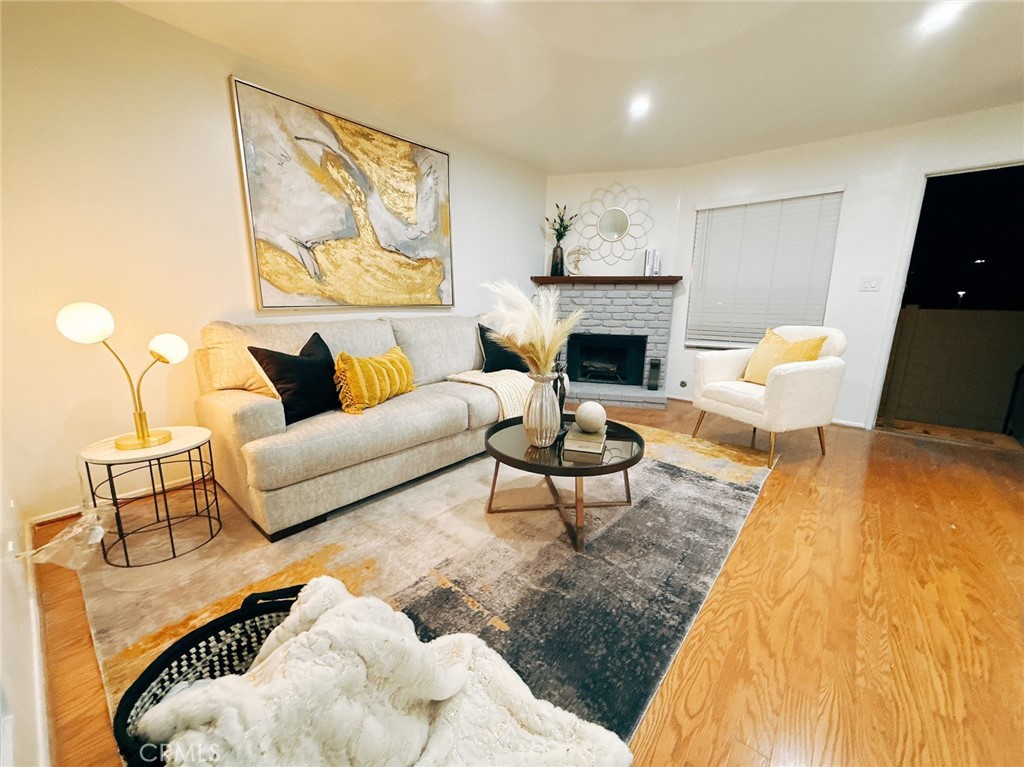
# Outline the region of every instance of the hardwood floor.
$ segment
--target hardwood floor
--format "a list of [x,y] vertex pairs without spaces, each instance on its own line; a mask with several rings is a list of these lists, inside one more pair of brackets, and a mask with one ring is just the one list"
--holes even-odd
[[[778,436],[779,460],[722,572],[631,743],[638,765],[758,765],[960,765],[995,767],[1021,764],[1024,736],[1024,454],[841,427],[827,428],[828,456],[821,457],[815,429]],[[55,765],[114,765],[118,764],[77,580],[72,572],[45,565],[37,567],[45,627]],[[688,403],[671,402],[665,411],[608,408],[612,417],[690,433],[697,415]],[[749,429],[711,414],[702,425],[701,438],[749,445]],[[62,524],[39,527],[37,541],[54,534]],[[758,448],[767,450],[767,435],[758,435]]]
[[[35,565],[40,608],[47,683],[46,688],[50,722],[51,764],[55,767],[74,765],[81,767],[106,767],[121,765],[111,726],[111,716],[108,712],[98,663],[94,652],[81,590],[76,572],[51,564]],[[38,546],[50,540],[68,524],[66,519],[35,527],[34,545]]]
[[938,425],[898,419],[894,419],[885,424],[878,424],[876,428],[897,433],[907,434],[969,444],[973,445],[1024,451],[1024,445],[1010,435]]

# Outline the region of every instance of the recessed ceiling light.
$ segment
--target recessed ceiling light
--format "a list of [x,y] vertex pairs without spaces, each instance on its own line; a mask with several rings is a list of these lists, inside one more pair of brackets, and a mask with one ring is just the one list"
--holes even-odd
[[646,94],[642,94],[633,98],[630,104],[629,109],[630,116],[634,119],[640,118],[646,115],[650,109],[651,104],[650,97]]
[[986,263],[986,259],[977,259],[973,261],[976,264],[982,264]]
[[930,36],[947,28],[953,24],[969,4],[971,0],[944,0],[932,4],[925,12],[918,23],[917,30],[923,36]]

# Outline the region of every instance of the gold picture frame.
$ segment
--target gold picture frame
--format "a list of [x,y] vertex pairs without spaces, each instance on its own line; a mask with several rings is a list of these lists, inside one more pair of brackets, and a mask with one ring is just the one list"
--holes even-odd
[[454,304],[450,229],[448,154],[338,116],[232,77],[236,124],[259,309],[336,309],[340,307],[431,306],[450,307]]

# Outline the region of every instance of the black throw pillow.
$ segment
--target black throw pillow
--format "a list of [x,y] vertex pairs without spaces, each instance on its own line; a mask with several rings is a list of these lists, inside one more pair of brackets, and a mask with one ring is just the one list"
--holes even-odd
[[507,369],[516,370],[524,373],[529,372],[529,368],[520,356],[506,349],[493,340],[489,336],[491,329],[478,324],[480,338],[484,359],[483,372],[487,373]]
[[286,425],[326,411],[340,408],[340,402],[334,381],[335,366],[329,348],[318,333],[314,333],[296,356],[277,351],[251,346],[247,348],[261,366],[279,394],[283,403]]

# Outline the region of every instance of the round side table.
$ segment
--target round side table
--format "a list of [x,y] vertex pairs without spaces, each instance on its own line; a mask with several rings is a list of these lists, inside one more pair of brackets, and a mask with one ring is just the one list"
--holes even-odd
[[[212,540],[222,529],[209,429],[195,426],[171,427],[172,441],[150,448],[131,450],[116,449],[113,437],[93,444],[81,450],[94,508],[106,501],[113,506],[116,532],[112,541],[105,535],[101,543],[104,558],[111,566],[136,567],[164,562],[196,549]],[[173,503],[168,499],[169,492],[181,489]],[[133,540],[134,553],[129,554],[129,538]],[[178,502],[183,496],[185,500],[184,509]],[[192,504],[187,503],[190,488]]]

